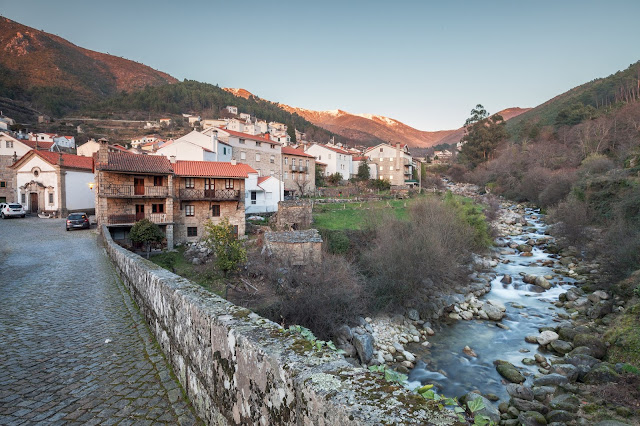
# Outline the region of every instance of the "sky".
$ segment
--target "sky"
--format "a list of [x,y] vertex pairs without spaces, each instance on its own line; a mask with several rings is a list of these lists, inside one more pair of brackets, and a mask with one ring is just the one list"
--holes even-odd
[[640,32],[636,21],[640,13],[639,0],[552,0],[521,1],[403,0],[241,1],[193,0],[189,2],[122,0],[0,0],[0,15],[28,26],[58,35],[79,46],[141,62],[178,78],[207,82],[224,87],[243,88],[266,100],[314,110],[343,110],[353,113],[377,114],[393,118],[424,131],[460,128],[476,104],[481,104],[491,113],[510,107],[532,107],[585,82],[607,76],[640,60]]

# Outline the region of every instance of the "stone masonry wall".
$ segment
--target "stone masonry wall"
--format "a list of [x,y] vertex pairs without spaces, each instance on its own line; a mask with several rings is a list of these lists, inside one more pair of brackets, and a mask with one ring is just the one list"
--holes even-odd
[[113,242],[107,229],[103,227],[102,232],[108,254],[113,261],[120,276],[131,292],[200,417],[209,424],[302,424],[333,425],[370,424],[454,424],[456,419],[446,410],[429,410],[424,400],[368,371],[353,366],[329,349],[317,350],[297,334],[284,331],[280,326],[245,309],[236,306],[192,283],[120,247]]
[[265,232],[265,248],[274,256],[294,266],[317,264],[322,263],[322,238],[316,229],[308,229],[310,230],[271,232]]
[[[228,218],[230,225],[238,225],[238,233],[241,237],[245,232],[245,222],[244,203],[235,201],[221,201],[217,202],[201,201],[184,201],[181,203],[177,201],[174,205],[174,217],[176,224],[174,232],[174,236],[176,244],[199,241],[204,235],[205,224],[210,218],[214,224],[220,223],[224,218]],[[194,216],[186,216],[184,206],[193,204],[194,208]],[[209,205],[220,205],[220,216],[213,216]],[[197,236],[193,237],[187,237],[187,227],[197,227]],[[184,209],[180,210],[180,204],[182,204]]]
[[277,229],[281,230],[298,229],[296,230],[307,229],[310,227],[312,220],[312,204],[305,200],[298,200],[294,201],[280,201],[278,204],[278,211],[275,217]]
[[0,155],[0,182],[5,182],[5,187],[0,187],[0,197],[6,198],[6,202],[11,203],[21,201],[16,199],[16,175],[15,170],[9,168],[14,162],[12,156],[8,156]]

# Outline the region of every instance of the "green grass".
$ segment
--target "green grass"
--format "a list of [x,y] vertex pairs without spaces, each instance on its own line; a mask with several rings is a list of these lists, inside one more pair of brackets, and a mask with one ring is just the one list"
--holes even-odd
[[608,362],[615,363],[621,362],[630,364],[640,368],[640,303],[636,300],[635,304],[628,307],[626,311],[616,319],[605,336],[606,340],[611,344],[608,351]]
[[315,204],[313,214],[314,222],[313,226],[318,229],[337,230],[360,230],[365,222],[368,214],[375,212],[393,212],[399,219],[406,219],[408,216],[407,208],[413,203],[421,197],[411,199],[352,203],[328,204]]
[[223,295],[225,286],[220,273],[213,268],[212,264],[204,265],[193,265],[184,258],[185,247],[179,247],[175,252],[164,252],[157,255],[151,256],[150,260],[159,266],[187,279],[219,295]]

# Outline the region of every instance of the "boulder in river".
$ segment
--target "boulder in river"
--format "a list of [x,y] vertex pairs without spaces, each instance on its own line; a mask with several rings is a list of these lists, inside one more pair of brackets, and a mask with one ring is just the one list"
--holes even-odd
[[614,366],[608,363],[603,362],[595,365],[584,377],[583,382],[589,384],[600,384],[617,381],[619,375],[615,370]]
[[356,350],[362,364],[367,364],[372,360],[374,348],[373,345],[374,338],[369,334],[367,333],[365,334],[358,334],[354,335],[353,340],[353,344]]
[[556,373],[545,375],[537,378],[533,381],[534,386],[557,386],[562,384],[566,384],[569,381],[567,377]]
[[533,391],[529,387],[519,384],[509,383],[506,388],[508,394],[512,397],[530,401],[534,399]]
[[563,355],[570,352],[573,348],[572,344],[563,340],[556,340],[551,342],[549,346],[550,346],[553,351]]
[[536,411],[540,413],[546,414],[549,410],[545,405],[540,402],[536,401],[532,401],[524,400],[516,398],[510,398],[510,405],[516,408],[521,411]]
[[512,383],[520,383],[524,382],[525,378],[518,370],[515,366],[507,361],[497,360],[493,362],[496,366],[496,369],[499,374],[507,380]]
[[559,335],[558,334],[554,332],[549,330],[544,330],[537,338],[538,345],[545,346],[554,341],[559,339]]
[[574,395],[570,394],[564,394],[556,396],[552,399],[549,405],[552,410],[562,410],[574,413],[577,412],[580,407],[580,402],[578,398]]
[[599,359],[603,359],[606,354],[607,350],[606,346],[602,338],[598,336],[591,333],[580,333],[575,336],[573,340],[573,344],[575,349],[570,353],[573,354],[576,349],[583,346],[588,348],[591,352],[589,355]]
[[520,425],[527,426],[543,426],[547,425],[547,421],[542,413],[535,411],[526,411],[520,413],[518,417],[518,421]]

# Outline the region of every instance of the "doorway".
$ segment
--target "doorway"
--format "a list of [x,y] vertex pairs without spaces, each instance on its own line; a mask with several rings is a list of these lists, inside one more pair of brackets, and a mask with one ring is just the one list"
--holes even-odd
[[34,192],[30,193],[30,212],[33,213],[38,213],[39,209],[38,200],[38,193],[32,193]]
[[144,219],[145,215],[144,214],[144,205],[139,205],[137,204],[135,205],[136,209],[135,218],[136,222],[140,220]]
[[134,178],[134,195],[145,195],[144,180],[144,178]]

